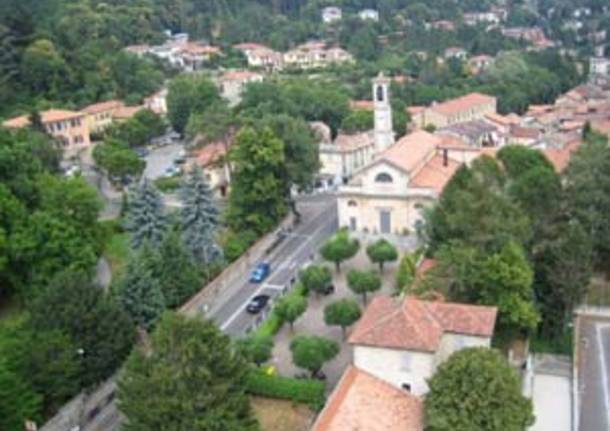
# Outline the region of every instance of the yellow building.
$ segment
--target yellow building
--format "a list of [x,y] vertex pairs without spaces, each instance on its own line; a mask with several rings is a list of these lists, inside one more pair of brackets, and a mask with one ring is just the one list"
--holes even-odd
[[455,124],[478,120],[482,120],[488,115],[496,113],[497,105],[497,98],[479,93],[472,93],[467,95],[441,103],[434,103],[428,107],[413,107],[408,110],[412,113],[412,122],[415,128],[424,128],[428,126],[433,126],[437,129]]
[[86,115],[86,120],[91,133],[98,133],[102,132],[111,125],[112,125],[115,112],[125,106],[123,102],[116,100],[109,100],[111,101],[102,102],[90,105],[82,109],[81,112]]
[[[80,112],[69,111],[65,110],[52,109],[40,113],[42,123],[48,133],[58,139],[63,145],[66,154],[72,154],[90,145],[90,133],[85,114]],[[3,127],[16,129],[28,127],[31,123],[29,117],[25,115],[8,120],[3,123]]]

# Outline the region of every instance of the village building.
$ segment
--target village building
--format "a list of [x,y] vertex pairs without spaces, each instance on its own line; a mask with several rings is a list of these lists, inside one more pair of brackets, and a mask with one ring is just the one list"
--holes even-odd
[[491,11],[487,12],[472,12],[464,13],[463,16],[464,24],[470,26],[474,26],[482,23],[485,24],[493,24],[498,25],[502,20],[501,18],[496,12]]
[[412,123],[415,128],[424,128],[427,126],[433,126],[437,129],[451,125],[465,122],[484,119],[487,115],[496,113],[497,99],[494,97],[479,93],[472,93],[459,98],[440,103],[434,103],[428,107],[412,107],[410,111],[412,118]]
[[425,23],[425,28],[428,29],[432,29],[446,31],[455,31],[456,27],[454,23],[452,21],[444,20],[439,20],[431,23]]
[[322,9],[321,15],[322,17],[322,21],[327,24],[331,24],[338,21],[342,20],[342,11],[340,7],[329,6],[331,7],[326,7]]
[[197,153],[195,162],[203,171],[204,178],[216,197],[223,198],[227,196],[231,180],[231,167],[227,157],[229,146],[223,142],[215,142],[207,144]]
[[131,119],[139,112],[144,109],[147,109],[142,105],[137,106],[123,106],[117,109],[113,112],[112,117],[114,122],[121,123],[127,121]]
[[487,55],[478,55],[473,57],[468,60],[468,67],[471,73],[475,75],[478,75],[487,71],[493,65],[495,60],[494,57]]
[[[40,118],[43,126],[47,132],[58,140],[62,144],[65,155],[69,156],[74,155],[79,151],[90,146],[90,131],[88,125],[86,113],[56,109],[52,109],[46,111],[40,112]],[[30,118],[25,115],[4,121],[2,126],[11,129],[17,129],[29,127],[31,124]]]
[[340,188],[338,200],[339,223],[341,227],[346,227],[355,232],[377,235],[404,235],[414,232],[419,226],[423,217],[423,209],[431,205],[437,200],[445,186],[461,164],[450,157],[450,151],[439,148],[445,142],[454,140],[433,135],[424,131],[417,131],[401,138],[398,142],[376,156],[372,163],[353,177],[348,184]]
[[338,47],[327,48],[326,43],[318,41],[310,41],[284,53],[283,58],[283,62],[284,66],[300,69],[322,68],[334,63],[340,63],[353,61],[352,55],[343,49]]
[[144,106],[148,109],[154,112],[159,115],[163,116],[167,115],[168,110],[167,107],[167,101],[168,89],[164,88],[149,96],[144,99]]
[[467,122],[455,124],[441,128],[435,133],[438,135],[456,137],[468,145],[474,148],[495,147],[502,147],[505,143],[504,137],[499,128],[495,126],[491,123],[483,120],[476,120]]
[[215,56],[220,55],[221,51],[220,48],[206,44],[197,42],[188,42],[179,49],[177,62],[184,71],[193,72],[201,69],[204,63],[209,61]]
[[373,9],[363,9],[358,12],[358,17],[359,15],[360,20],[365,21],[375,21],[375,22],[379,21],[379,13],[377,10]]
[[249,67],[256,68],[261,68],[272,71],[277,70],[281,70],[283,66],[283,55],[280,53],[264,45],[256,43],[242,43],[234,46],[234,48],[242,52],[246,57]]
[[114,113],[125,106],[123,102],[118,100],[111,100],[86,106],[81,111],[86,117],[86,121],[91,134],[98,134],[102,132],[112,125]]
[[447,59],[451,59],[466,60],[468,56],[468,52],[464,48],[458,47],[448,47],[444,52],[444,58]]
[[589,61],[589,81],[594,84],[599,85],[605,86],[610,85],[610,59],[602,57],[591,57]]
[[238,70],[234,71],[230,71],[223,74],[218,80],[221,95],[227,100],[232,107],[240,103],[241,99],[241,95],[248,84],[253,83],[258,83],[263,82],[264,78],[263,74],[245,70]]

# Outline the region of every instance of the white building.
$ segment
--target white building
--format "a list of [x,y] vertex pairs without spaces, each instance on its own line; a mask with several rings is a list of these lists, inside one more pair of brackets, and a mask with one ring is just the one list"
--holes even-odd
[[337,7],[331,6],[332,7],[327,7],[323,9],[322,10],[322,19],[324,23],[329,24],[339,21],[342,19],[342,11],[341,9]]
[[168,112],[167,107],[167,101],[168,89],[164,88],[159,91],[144,99],[144,106],[159,115],[165,116]]
[[381,73],[373,81],[373,88],[375,136],[375,144],[377,153],[384,151],[395,142],[395,135],[393,127],[392,111],[390,101],[390,94],[389,92],[391,80]]
[[602,57],[591,57],[590,62],[589,81],[594,84],[604,86],[610,84],[610,59]]
[[253,83],[262,83],[264,78],[262,74],[244,70],[228,71],[219,78],[219,82],[220,92],[223,98],[227,100],[232,107],[240,103],[242,93],[248,84]]
[[361,20],[364,21],[375,21],[375,22],[379,21],[379,13],[377,10],[373,9],[364,9],[360,11],[359,11],[358,15]]
[[370,304],[351,335],[349,342],[353,347],[353,365],[379,379],[418,396],[425,395],[428,391],[427,380],[432,377],[437,367],[451,356],[454,352],[471,347],[489,347],[495,324],[497,311],[495,307],[480,306],[432,301],[425,301],[412,297],[407,297],[403,300],[395,297],[377,297]]
[[256,68],[262,68],[270,70],[280,70],[283,66],[283,55],[279,52],[275,51],[264,45],[256,43],[242,43],[234,46],[234,48],[239,50],[244,53],[248,62],[248,66]]

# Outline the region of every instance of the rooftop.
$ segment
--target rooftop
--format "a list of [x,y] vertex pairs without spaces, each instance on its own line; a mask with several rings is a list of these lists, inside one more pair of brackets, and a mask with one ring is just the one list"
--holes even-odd
[[258,78],[262,78],[262,75],[258,73],[246,70],[236,70],[234,71],[229,71],[223,74],[220,79],[222,81],[241,81]]
[[425,188],[432,189],[440,194],[446,185],[460,166],[461,164],[449,158],[447,160],[445,166],[444,157],[441,155],[436,155],[424,165],[424,166],[411,180],[410,186],[416,188]]
[[423,427],[423,409],[422,402],[418,397],[397,388],[351,365],[345,372],[313,426],[312,431],[421,431]]
[[374,102],[370,100],[352,100],[349,105],[351,110],[373,110],[374,108]]
[[497,131],[496,127],[489,123],[481,120],[476,120],[467,122],[455,124],[439,129],[438,133],[444,134],[442,133],[454,134],[460,136],[464,136],[468,138],[476,140],[483,135]]
[[112,109],[116,109],[124,106],[123,102],[119,100],[110,100],[106,101],[97,103],[89,105],[80,110],[82,112],[88,114],[95,114],[107,111]]
[[445,115],[449,115],[470,110],[475,107],[496,102],[497,98],[480,93],[470,93],[470,94],[438,104],[431,106],[431,109]]
[[123,106],[114,111],[112,115],[114,119],[122,120],[126,120],[131,118],[146,107],[142,106]]
[[365,132],[351,134],[339,133],[335,139],[334,144],[339,150],[344,151],[349,151],[371,145],[374,145],[374,131],[367,131]]
[[417,167],[428,158],[430,154],[436,150],[437,146],[442,143],[442,138],[431,134],[423,130],[419,130],[407,135],[402,138],[379,155],[379,159],[384,160],[408,172],[412,172]]
[[197,164],[203,167],[208,166],[218,161],[226,155],[227,151],[227,147],[224,143],[220,142],[206,144],[197,154]]
[[367,308],[363,316],[356,326],[349,340],[351,344],[427,352],[432,353],[437,351],[444,333],[454,333],[475,336],[490,337],[494,331],[497,309],[493,307],[420,300],[412,296],[408,296],[402,301],[394,297],[379,296],[374,299]]
[[[40,112],[41,119],[43,123],[51,123],[84,117],[83,113],[72,111],[56,109],[52,109],[46,111]],[[9,128],[23,128],[29,126],[30,122],[28,114],[10,119],[3,122],[3,126]]]

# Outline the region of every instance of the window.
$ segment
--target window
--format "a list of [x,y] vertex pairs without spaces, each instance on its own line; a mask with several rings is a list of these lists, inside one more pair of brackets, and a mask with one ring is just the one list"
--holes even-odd
[[377,86],[376,95],[377,101],[382,102],[384,101],[384,90],[382,86],[380,85],[381,86]]
[[357,207],[357,202],[353,200],[349,200],[351,201],[348,201],[348,207]]
[[403,383],[401,386],[403,390],[408,391],[406,392],[411,392],[411,385],[407,383]]
[[375,182],[382,183],[391,183],[394,181],[393,180],[392,176],[386,173],[380,173],[376,176],[375,181]]
[[401,356],[400,361],[400,367],[401,371],[411,371],[411,365],[412,359],[411,354],[407,353],[403,353]]
[[414,209],[418,210],[422,210],[423,208],[423,204],[419,203],[417,203],[414,205]]

